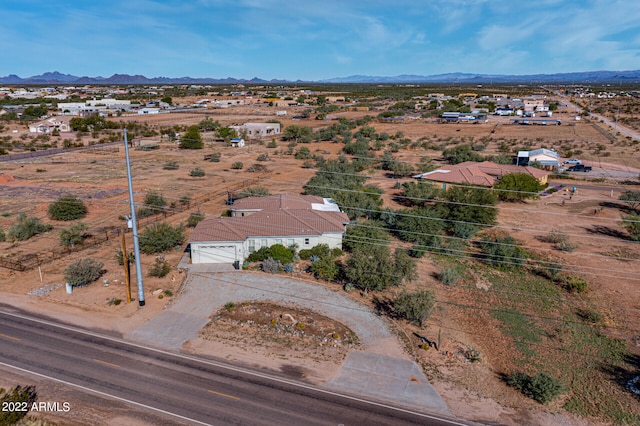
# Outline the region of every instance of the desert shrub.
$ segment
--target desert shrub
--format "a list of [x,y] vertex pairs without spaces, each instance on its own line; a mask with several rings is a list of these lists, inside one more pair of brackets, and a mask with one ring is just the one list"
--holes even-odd
[[203,169],[199,168],[195,168],[190,171],[190,176],[193,177],[201,177],[205,176],[205,172]]
[[254,173],[261,172],[265,172],[268,170],[266,166],[262,164],[253,164],[247,168],[247,172]]
[[270,258],[283,264],[292,262],[293,256],[293,250],[290,249],[281,244],[276,244],[269,247],[262,247],[254,253],[251,253],[247,260],[251,262],[259,262],[264,260]]
[[453,285],[457,283],[461,278],[459,271],[456,268],[448,267],[442,270],[438,275],[439,280],[446,285]]
[[305,160],[302,165],[302,168],[309,169],[314,168],[315,166],[314,162],[313,162],[309,160]]
[[576,310],[576,314],[579,318],[586,322],[594,325],[598,325],[602,323],[603,319],[603,315],[599,312],[591,309],[585,309],[581,308]]
[[179,165],[177,161],[169,161],[163,165],[163,169],[166,170],[175,170],[179,169]]
[[143,253],[150,254],[163,252],[173,248],[181,244],[184,240],[184,228],[181,226],[172,226],[166,223],[156,223],[146,227],[140,235],[140,249]]
[[640,215],[627,215],[623,217],[622,225],[628,233],[631,239],[635,241],[640,241]]
[[6,241],[6,236],[5,232],[1,227],[0,230],[0,242],[2,242]]
[[567,290],[572,293],[581,293],[585,292],[588,288],[588,284],[586,280],[582,277],[578,276],[567,276],[564,281],[564,285]]
[[267,258],[262,262],[261,267],[262,271],[273,274],[279,272],[281,263],[278,261],[271,258]]
[[60,235],[60,245],[64,247],[73,248],[77,244],[81,244],[84,238],[84,234],[88,227],[87,225],[81,222],[79,222],[71,226],[69,229],[61,230]]
[[317,256],[320,258],[326,257],[331,254],[331,250],[327,244],[318,244],[310,249],[306,249],[300,250],[299,255],[301,259],[306,260],[310,259],[313,256]]
[[[37,396],[36,387],[32,385],[24,386],[19,385],[7,392],[4,388],[0,388],[0,404],[3,408],[0,412],[0,425],[14,425],[16,424],[25,417],[32,406],[37,400]],[[18,403],[21,405],[26,404],[26,411],[14,410],[5,410],[4,408],[6,403]]]
[[434,296],[432,291],[425,290],[410,293],[405,291],[393,302],[395,313],[411,322],[415,322],[422,328],[423,323],[429,316],[434,304]]
[[191,213],[187,220],[186,226],[189,227],[194,227],[201,221],[205,219],[205,217],[203,213],[199,212],[194,212],[192,213]]
[[148,274],[149,276],[163,278],[171,271],[171,267],[168,262],[156,258],[154,264],[149,267]]
[[316,278],[328,281],[333,281],[338,275],[340,270],[338,264],[334,258],[329,256],[322,258],[311,264],[310,269],[313,274]]
[[221,157],[221,153],[212,153],[210,157],[210,162],[220,162]]
[[480,246],[485,254],[483,260],[489,264],[500,269],[509,269],[518,268],[524,266],[526,259],[526,253],[517,244],[514,238],[509,236],[505,237],[489,237],[485,238],[480,242]]
[[6,238],[12,241],[24,241],[38,234],[46,232],[52,229],[52,226],[44,223],[39,219],[35,217],[29,217],[24,213],[20,213],[17,218],[17,223],[9,228]]
[[272,139],[267,145],[267,148],[277,148],[277,146],[278,146],[276,141],[274,140],[276,139]]
[[464,222],[455,222],[451,227],[451,232],[453,236],[458,238],[469,239],[473,237],[477,233],[479,229],[476,225]]
[[532,377],[524,373],[515,373],[509,376],[507,380],[507,384],[517,389],[526,396],[535,400],[540,403],[545,404],[551,401],[563,392],[564,388],[558,379],[541,372]]
[[255,186],[257,187],[248,187],[244,189],[239,193],[237,194],[236,199],[239,199],[249,197],[254,197],[267,196],[271,195],[270,191],[265,187]]
[[231,169],[239,170],[243,168],[243,163],[238,161],[236,162],[235,162],[231,165]]
[[98,279],[102,273],[103,263],[91,258],[84,258],[76,261],[69,265],[64,271],[64,277],[67,283],[74,287],[86,285]]
[[261,154],[255,159],[258,161],[268,161],[269,159],[269,155],[265,153]]
[[48,215],[51,220],[66,221],[81,219],[87,215],[87,208],[82,200],[72,195],[64,195],[48,206]]

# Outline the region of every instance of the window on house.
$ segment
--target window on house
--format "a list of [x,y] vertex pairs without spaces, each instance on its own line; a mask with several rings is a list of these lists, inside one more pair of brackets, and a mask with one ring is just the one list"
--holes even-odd
[[276,244],[281,244],[281,245],[283,244],[283,240],[281,239],[276,239]]
[[248,244],[249,250],[250,254],[251,253],[255,252],[256,248],[255,247],[255,240],[249,240]]
[[290,247],[294,245],[294,239],[287,239],[287,247]]
[[267,239],[262,239],[261,242],[261,247],[266,247],[268,246]]
[[310,243],[310,239],[309,238],[305,238],[304,240],[304,244],[307,245],[311,244]]

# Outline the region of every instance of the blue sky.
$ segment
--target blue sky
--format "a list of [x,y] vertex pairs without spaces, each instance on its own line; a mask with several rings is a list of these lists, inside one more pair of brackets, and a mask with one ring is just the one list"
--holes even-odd
[[15,74],[26,77],[52,71],[82,76],[109,76],[115,73],[173,77],[251,78],[316,80],[357,74],[383,76],[406,74],[428,75],[455,72],[498,74],[526,74],[605,70],[640,70],[640,0],[539,0],[527,2],[476,0],[82,0],[0,0],[0,76]]

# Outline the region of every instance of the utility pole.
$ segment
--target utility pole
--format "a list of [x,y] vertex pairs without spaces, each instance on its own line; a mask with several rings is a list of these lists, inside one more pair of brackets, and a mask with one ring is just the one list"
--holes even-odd
[[141,307],[145,305],[144,293],[142,275],[140,258],[139,239],[137,227],[136,214],[134,200],[129,153],[128,146],[127,130],[123,128],[127,171],[131,219],[133,237],[136,268],[136,274],[138,290],[138,300]]
[[620,106],[618,106],[616,117],[615,125],[614,130],[614,141],[618,140],[617,139],[617,130],[618,120],[619,116]]

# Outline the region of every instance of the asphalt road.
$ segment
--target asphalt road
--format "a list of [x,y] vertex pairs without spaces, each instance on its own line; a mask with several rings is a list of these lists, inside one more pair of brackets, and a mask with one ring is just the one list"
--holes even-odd
[[403,425],[407,424],[436,425],[463,424],[437,416],[415,412],[340,394],[289,380],[209,360],[167,352],[125,342],[119,339],[19,314],[0,311],[0,365],[69,385],[87,392],[127,402],[134,406],[166,416],[169,423],[197,424],[290,425]]

